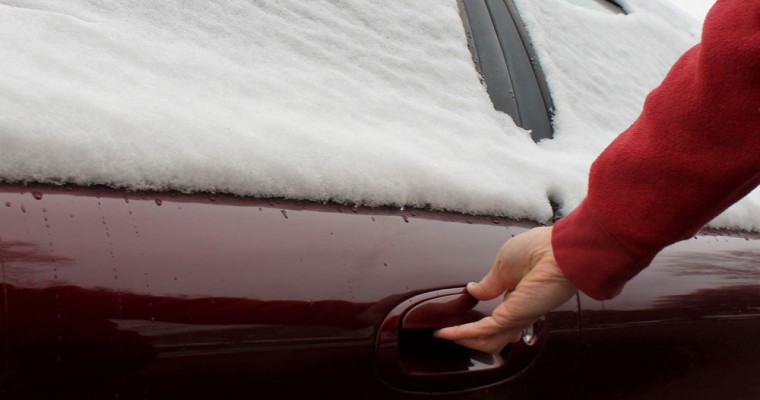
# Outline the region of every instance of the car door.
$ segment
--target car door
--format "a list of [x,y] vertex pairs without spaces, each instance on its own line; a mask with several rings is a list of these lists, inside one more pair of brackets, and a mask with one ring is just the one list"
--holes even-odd
[[426,211],[352,207],[304,202],[168,193],[132,193],[103,188],[4,185],[0,191],[0,259],[3,273],[2,392],[8,398],[50,397],[191,398],[255,396],[354,398],[506,398],[525,395],[523,375],[536,361],[552,363],[552,357],[567,357],[577,349],[578,327],[576,301],[547,316],[527,338],[494,357],[431,338],[433,329],[478,318],[491,311],[494,302],[478,305],[462,293],[466,282],[478,279],[490,266],[492,254],[505,239],[534,225],[500,218],[471,217]]
[[[760,387],[755,377],[760,357],[756,334],[760,328],[758,273],[760,255],[758,235],[738,232],[707,230],[690,240],[673,245],[662,252],[646,270],[629,283],[621,295],[609,301],[596,301],[584,295],[580,295],[582,349],[580,358],[567,357],[557,364],[542,364],[529,372],[525,391],[538,398],[573,397],[588,399],[628,398],[645,399],[674,398],[758,398]],[[462,7],[471,49],[495,108],[508,114],[520,125],[530,130],[535,141],[552,137],[551,117],[552,103],[543,73],[517,9],[512,0],[463,0]],[[599,0],[568,0],[572,4],[602,13],[624,15],[625,11],[614,2]],[[565,369],[565,375],[556,372],[560,367]]]
[[[407,209],[353,207],[331,204],[175,193],[137,193],[105,188],[5,185],[0,188],[0,259],[3,289],[0,340],[3,358],[0,393],[9,398],[61,397],[66,398],[280,397],[377,398],[545,398],[551,396],[592,398],[625,397],[656,398],[662,393],[703,397],[736,383],[734,395],[751,394],[755,328],[753,284],[745,279],[735,286],[757,259],[755,237],[742,246],[741,238],[706,235],[694,240],[695,250],[670,250],[617,300],[601,303],[579,297],[548,315],[501,355],[490,356],[432,339],[433,329],[485,316],[496,303],[476,304],[463,293],[463,285],[485,274],[496,250],[505,239],[536,224],[506,219]],[[535,141],[551,137],[551,99],[522,25],[510,1],[466,0],[461,5],[474,56],[495,106],[532,131]],[[699,273],[726,262],[734,260],[717,272]]]
[[691,239],[671,246],[656,257],[651,266],[630,282],[621,294],[612,300],[601,302],[582,296],[582,391],[584,398],[629,398],[644,399],[667,398],[724,398],[751,399],[760,396],[760,382],[756,377],[760,362],[760,345],[757,340],[760,329],[760,269],[760,236],[738,232],[707,231]]
[[[129,398],[278,396],[292,398],[317,395],[332,398],[484,398],[525,396],[524,374],[555,359],[574,362],[578,346],[577,301],[545,317],[518,343],[496,356],[477,353],[431,338],[434,329],[483,317],[498,301],[478,305],[464,294],[463,285],[482,276],[490,266],[492,256],[505,239],[537,224],[498,218],[465,216],[431,211],[337,206],[303,202],[171,193],[136,193],[104,188],[3,185],[0,255],[3,271],[3,318],[0,324],[4,361],[0,389],[6,397],[110,397]],[[506,2],[462,4],[464,24],[474,32],[485,32],[485,41],[474,36],[478,62],[490,86],[513,91],[505,97],[495,93],[520,124],[534,130],[535,140],[550,135],[548,95],[541,88],[524,40]],[[494,47],[497,32],[513,41]],[[505,79],[486,72],[492,70],[512,74]],[[483,12],[499,15],[493,25]]]

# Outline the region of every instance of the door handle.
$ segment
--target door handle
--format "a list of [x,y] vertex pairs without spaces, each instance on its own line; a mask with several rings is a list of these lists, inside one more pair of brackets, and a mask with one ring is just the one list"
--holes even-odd
[[469,349],[446,340],[434,338],[432,333],[437,329],[476,321],[487,315],[501,302],[501,298],[480,303],[461,287],[439,290],[418,295],[406,300],[393,309],[382,324],[377,337],[376,350],[378,371],[384,380],[393,386],[403,390],[433,392],[462,390],[491,384],[512,378],[528,367],[541,351],[546,328],[544,321],[539,321],[524,334],[523,342],[510,344],[498,354],[489,354]]

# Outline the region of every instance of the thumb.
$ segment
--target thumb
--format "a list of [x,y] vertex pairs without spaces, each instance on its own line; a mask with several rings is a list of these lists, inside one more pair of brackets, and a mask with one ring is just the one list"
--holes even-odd
[[[523,259],[528,258],[524,256],[525,250],[525,233],[507,241],[499,250],[488,273],[480,282],[467,284],[467,291],[475,298],[482,301],[494,299],[504,294],[508,290],[513,290],[522,277],[527,266]],[[528,233],[540,232],[536,228]]]
[[471,282],[467,284],[466,288],[469,294],[481,301],[485,301],[493,299],[503,294],[507,289],[503,282],[499,277],[497,273],[494,272],[495,268],[494,268],[479,282]]

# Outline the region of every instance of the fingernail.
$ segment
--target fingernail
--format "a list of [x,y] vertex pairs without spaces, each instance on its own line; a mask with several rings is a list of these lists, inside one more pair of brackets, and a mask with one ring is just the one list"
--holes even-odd
[[475,287],[478,284],[474,282],[470,282],[466,285],[466,289],[469,291]]

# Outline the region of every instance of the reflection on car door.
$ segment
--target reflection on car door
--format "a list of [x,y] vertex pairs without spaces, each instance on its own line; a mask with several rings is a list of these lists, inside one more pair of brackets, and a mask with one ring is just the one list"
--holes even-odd
[[[545,338],[535,350],[507,352],[498,364],[451,344],[431,343],[433,336],[419,337],[441,325],[456,323],[441,305],[460,295],[465,282],[477,279],[490,267],[492,254],[506,238],[532,225],[503,219],[470,217],[428,211],[357,208],[306,202],[259,200],[222,196],[128,193],[105,188],[3,186],[1,193],[0,259],[3,273],[2,372],[0,383],[4,396],[12,398],[58,396],[142,398],[278,395],[287,398],[323,395],[331,398],[493,398],[526,393],[521,377],[535,360],[552,359],[550,348],[578,346],[576,302],[547,317]],[[403,333],[403,339],[383,352],[377,350],[381,332]],[[414,360],[413,364],[394,364],[379,354],[406,351],[404,360]],[[427,355],[441,361],[442,370],[424,356],[424,348],[438,349]],[[389,331],[395,309],[402,319]],[[429,303],[405,319],[407,311]]]
[[760,325],[760,237],[756,234],[733,234],[729,232],[708,232],[669,247],[655,259],[651,266],[629,283],[621,295],[610,301],[598,302],[585,297],[581,300],[583,348],[582,370],[584,398],[604,399],[614,397],[645,399],[674,398],[706,399],[721,398],[753,399],[760,397],[760,380],[756,379],[760,366],[760,344],[758,340]]

